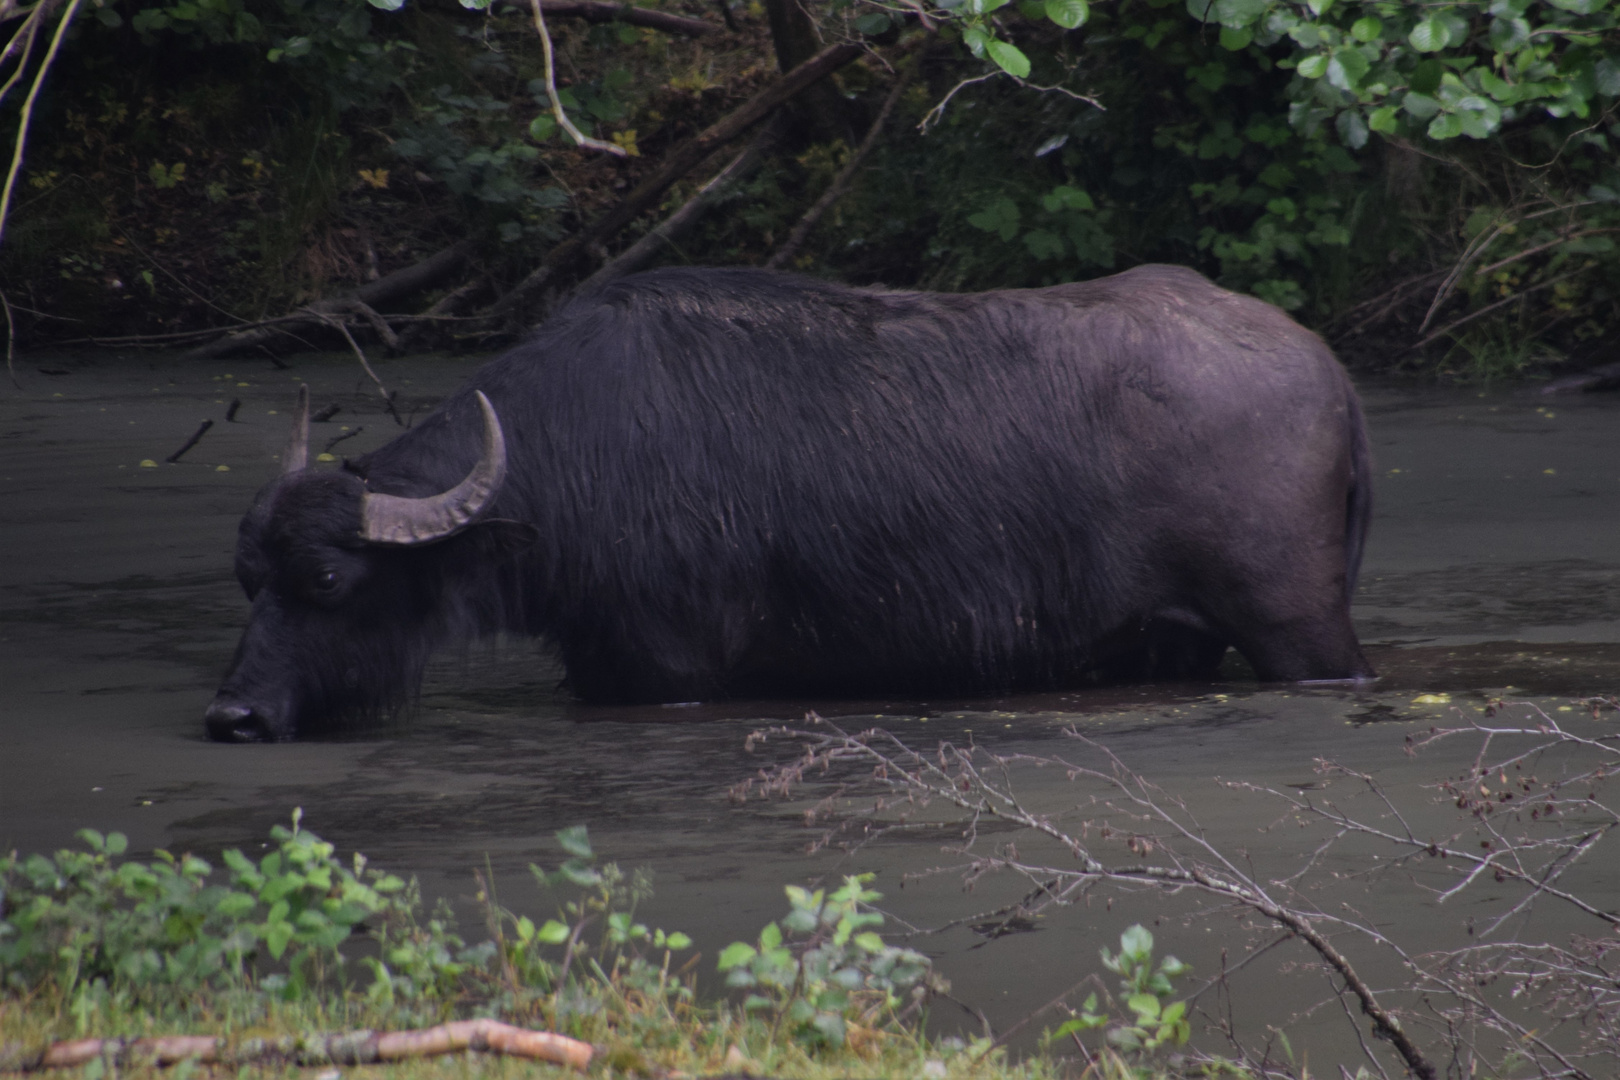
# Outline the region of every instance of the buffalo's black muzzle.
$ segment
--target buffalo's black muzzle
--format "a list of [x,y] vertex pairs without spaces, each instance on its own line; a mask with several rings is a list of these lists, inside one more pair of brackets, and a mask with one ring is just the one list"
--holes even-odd
[[250,742],[271,742],[283,737],[277,734],[276,725],[251,707],[232,701],[217,698],[210,705],[205,715],[205,723],[208,736],[215,741],[243,743]]

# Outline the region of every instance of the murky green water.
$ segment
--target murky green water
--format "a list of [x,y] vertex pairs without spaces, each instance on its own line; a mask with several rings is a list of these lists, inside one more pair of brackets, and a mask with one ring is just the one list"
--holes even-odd
[[[137,849],[253,846],[296,805],[316,832],[463,903],[473,891],[471,872],[491,860],[509,906],[540,908],[526,865],[557,860],[553,831],[585,822],[604,856],[657,873],[651,920],[690,932],[708,956],[783,912],[782,884],[870,869],[900,919],[932,927],[1017,899],[1026,884],[988,877],[967,893],[958,873],[906,877],[960,861],[961,827],[937,824],[885,835],[847,855],[805,816],[839,779],[869,802],[858,775],[832,778],[790,800],[732,797],[737,786],[794,751],[776,740],[749,751],[747,732],[815,709],[847,726],[887,725],[916,747],[969,739],[1004,754],[1092,753],[1064,732],[1084,732],[1186,805],[1210,837],[1266,874],[1281,876],[1322,839],[1314,831],[1281,826],[1277,800],[1221,785],[1232,780],[1344,800],[1373,815],[1384,812],[1343,780],[1324,790],[1318,758],[1378,775],[1415,828],[1445,836],[1470,826],[1426,784],[1465,765],[1475,747],[1458,742],[1414,758],[1405,753],[1407,735],[1474,717],[1498,693],[1530,699],[1584,733],[1607,733],[1618,721],[1590,719],[1572,700],[1620,690],[1620,400],[1598,398],[1555,402],[1464,392],[1371,391],[1367,396],[1378,464],[1377,511],[1356,615],[1369,655],[1385,677],[1373,691],[1263,689],[1250,684],[1125,688],[991,701],[762,702],[682,709],[580,707],[554,691],[558,671],[521,641],[437,661],[417,716],[397,727],[282,746],[219,746],[204,741],[201,718],[248,611],[229,569],[237,519],[272,470],[297,382],[344,410],[314,431],[312,445],[364,426],[335,452],[368,450],[398,431],[349,359],[299,359],[291,371],[241,359],[197,365],[96,355],[22,364],[23,390],[0,395],[0,846],[34,851],[64,845],[82,825],[126,831]],[[1096,952],[1133,921],[1154,922],[1162,943],[1208,976],[1265,937],[1228,915],[1191,918],[1206,900],[1096,891],[1088,901],[993,941],[964,926],[912,942],[935,955],[959,997],[1003,1028],[1098,966]],[[1405,869],[1377,873],[1365,844],[1330,856],[1315,902],[1348,904],[1415,951],[1457,941],[1512,889],[1479,889],[1439,908]],[[1234,978],[1235,1020],[1249,1037],[1283,1024],[1319,1074],[1356,1057],[1355,1041],[1321,971],[1290,945]],[[477,365],[472,359],[384,361],[380,372],[411,406],[426,406]],[[1081,829],[1088,792],[1050,769],[1015,774],[1026,802]],[[1620,907],[1620,882],[1599,854],[1565,881],[1601,907]],[[1544,904],[1516,933],[1555,938],[1602,928]],[[175,450],[205,417],[220,421],[179,465],[140,466]],[[978,852],[1015,837],[984,829]],[[1400,973],[1369,957],[1371,969],[1397,983]],[[231,399],[242,400],[236,423],[222,422]],[[1020,839],[1023,854],[1062,854]],[[942,1005],[937,1023],[968,1022]]]

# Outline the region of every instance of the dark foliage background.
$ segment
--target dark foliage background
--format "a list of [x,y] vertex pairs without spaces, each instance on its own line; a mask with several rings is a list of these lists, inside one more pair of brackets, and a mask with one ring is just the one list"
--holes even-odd
[[[563,106],[582,128],[631,152],[623,159],[575,147],[551,122],[529,5],[421,0],[393,11],[353,0],[107,0],[80,15],[41,101],[0,264],[0,279],[25,344],[150,335],[263,319],[354,287],[471,236],[479,254],[457,282],[476,307],[499,298],[557,244],[624,196],[674,148],[778,77],[777,68],[838,40],[866,41],[869,54],[790,106],[787,133],[660,261],[762,264],[838,174],[898,79],[909,79],[871,154],[789,265],[858,282],[957,290],[1039,285],[1090,277],[1150,261],[1181,262],[1279,305],[1325,333],[1352,362],[1477,378],[1576,368],[1615,359],[1620,177],[1615,147],[1620,41],[1608,0],[1513,0],[1429,5],[1288,0],[1063,0],[888,6],[866,0],[647,3],[646,9],[704,20],[713,30],[694,37],[626,23],[551,16]],[[704,164],[547,291],[553,301],[683,203],[741,146]],[[482,344],[512,327],[441,327],[438,340]]]

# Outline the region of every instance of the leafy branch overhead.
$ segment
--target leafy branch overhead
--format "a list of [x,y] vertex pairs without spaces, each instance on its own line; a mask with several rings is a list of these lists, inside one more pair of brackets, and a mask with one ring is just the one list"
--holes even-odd
[[1483,140],[1508,123],[1542,114],[1586,119],[1620,94],[1620,52],[1616,51],[1617,7],[1608,0],[1492,0],[1488,3],[1398,4],[1368,0],[1289,2],[1274,0],[1186,0],[1191,14],[1220,27],[1220,45],[1232,51],[1288,46],[1277,66],[1295,70],[1303,81],[1290,87],[1290,121],[1307,132],[1331,119],[1347,145],[1359,149],[1373,132],[1443,141],[1460,136]]

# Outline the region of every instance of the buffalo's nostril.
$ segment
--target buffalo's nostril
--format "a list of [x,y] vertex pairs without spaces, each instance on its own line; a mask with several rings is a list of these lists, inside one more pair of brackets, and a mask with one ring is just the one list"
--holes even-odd
[[226,742],[257,742],[272,741],[273,737],[265,719],[250,708],[234,703],[216,701],[208,708],[205,718],[207,733],[212,740]]

